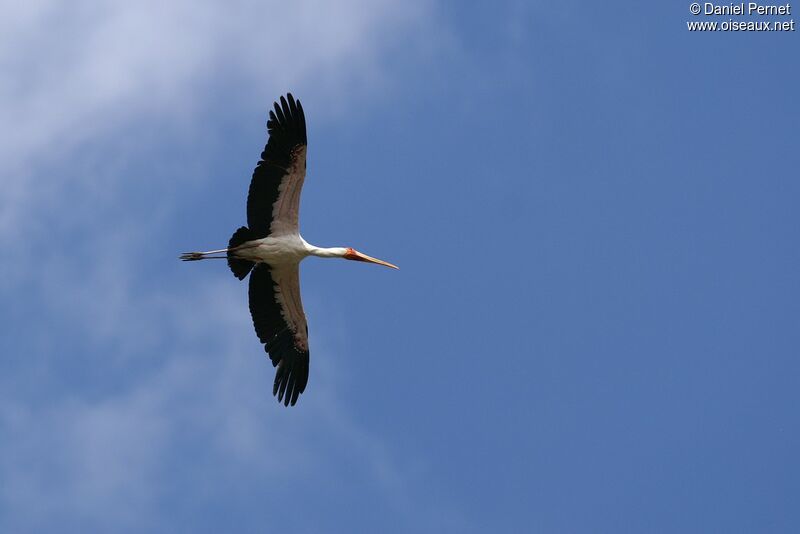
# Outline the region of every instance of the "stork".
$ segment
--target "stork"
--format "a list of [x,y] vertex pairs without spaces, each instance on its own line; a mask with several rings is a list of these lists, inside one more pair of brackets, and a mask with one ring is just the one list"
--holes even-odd
[[300,196],[306,173],[307,139],[305,117],[301,103],[289,93],[273,106],[267,124],[269,139],[252,176],[247,199],[247,225],[235,230],[226,249],[185,253],[180,256],[181,260],[225,259],[235,277],[242,281],[249,274],[249,307],[256,334],[276,369],[273,392],[279,403],[294,406],[307,384],[309,372],[309,352],[307,323],[300,296],[299,277],[299,263],[307,257],[336,258],[372,263],[396,269],[395,265],[364,254],[350,247],[323,248],[308,244],[300,234],[298,225]]

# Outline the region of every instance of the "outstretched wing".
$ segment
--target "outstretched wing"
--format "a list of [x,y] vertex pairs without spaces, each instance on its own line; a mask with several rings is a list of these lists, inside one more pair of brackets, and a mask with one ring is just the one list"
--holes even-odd
[[307,330],[307,324],[300,297],[299,280],[299,264],[273,269],[260,262],[251,272],[249,286],[249,305],[256,333],[260,341],[265,344],[265,349],[276,369],[273,394],[286,405],[294,405],[307,384],[309,369],[309,356]]
[[289,93],[285,99],[282,95],[279,104],[274,102],[274,111],[270,111],[267,124],[269,138],[258,164],[253,173],[249,190],[247,204],[247,218],[248,226],[258,240],[268,236],[298,232],[299,202],[306,171],[306,155],[307,141],[305,117],[301,104]]

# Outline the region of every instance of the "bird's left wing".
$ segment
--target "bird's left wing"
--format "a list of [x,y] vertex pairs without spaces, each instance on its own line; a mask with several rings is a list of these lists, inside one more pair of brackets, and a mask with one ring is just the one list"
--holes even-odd
[[299,264],[272,269],[266,264],[260,263],[251,272],[249,286],[249,305],[256,333],[260,341],[265,344],[265,348],[276,370],[273,392],[286,406],[294,404],[307,385],[309,368],[308,330],[300,296],[299,279]]
[[286,98],[280,97],[280,104],[274,102],[274,110],[270,112],[267,124],[269,138],[258,164],[253,173],[247,200],[247,215],[248,227],[258,239],[273,235],[279,235],[298,232],[299,206],[301,192],[306,172],[307,139],[305,117],[301,103],[289,93]]

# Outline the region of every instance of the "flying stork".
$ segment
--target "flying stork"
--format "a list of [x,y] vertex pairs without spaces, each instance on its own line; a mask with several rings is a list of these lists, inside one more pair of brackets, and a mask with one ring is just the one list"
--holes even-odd
[[294,405],[307,386],[309,370],[308,328],[300,297],[299,278],[299,264],[305,257],[339,258],[372,263],[396,269],[395,265],[369,256],[348,247],[321,248],[310,244],[300,235],[298,223],[300,196],[306,173],[307,138],[304,112],[300,102],[289,93],[273,106],[267,124],[269,139],[252,176],[247,199],[247,225],[235,230],[226,249],[184,253],[179,258],[185,261],[226,258],[231,271],[241,281],[249,274],[249,306],[256,334],[276,369],[273,393],[285,406]]

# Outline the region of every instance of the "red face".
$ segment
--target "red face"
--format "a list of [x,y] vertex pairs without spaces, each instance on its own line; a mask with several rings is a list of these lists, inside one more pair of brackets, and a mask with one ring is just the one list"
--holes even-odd
[[359,252],[352,248],[347,247],[344,258],[350,260],[366,262],[373,263],[396,269],[400,269],[398,267],[385,261],[381,260],[371,257]]

